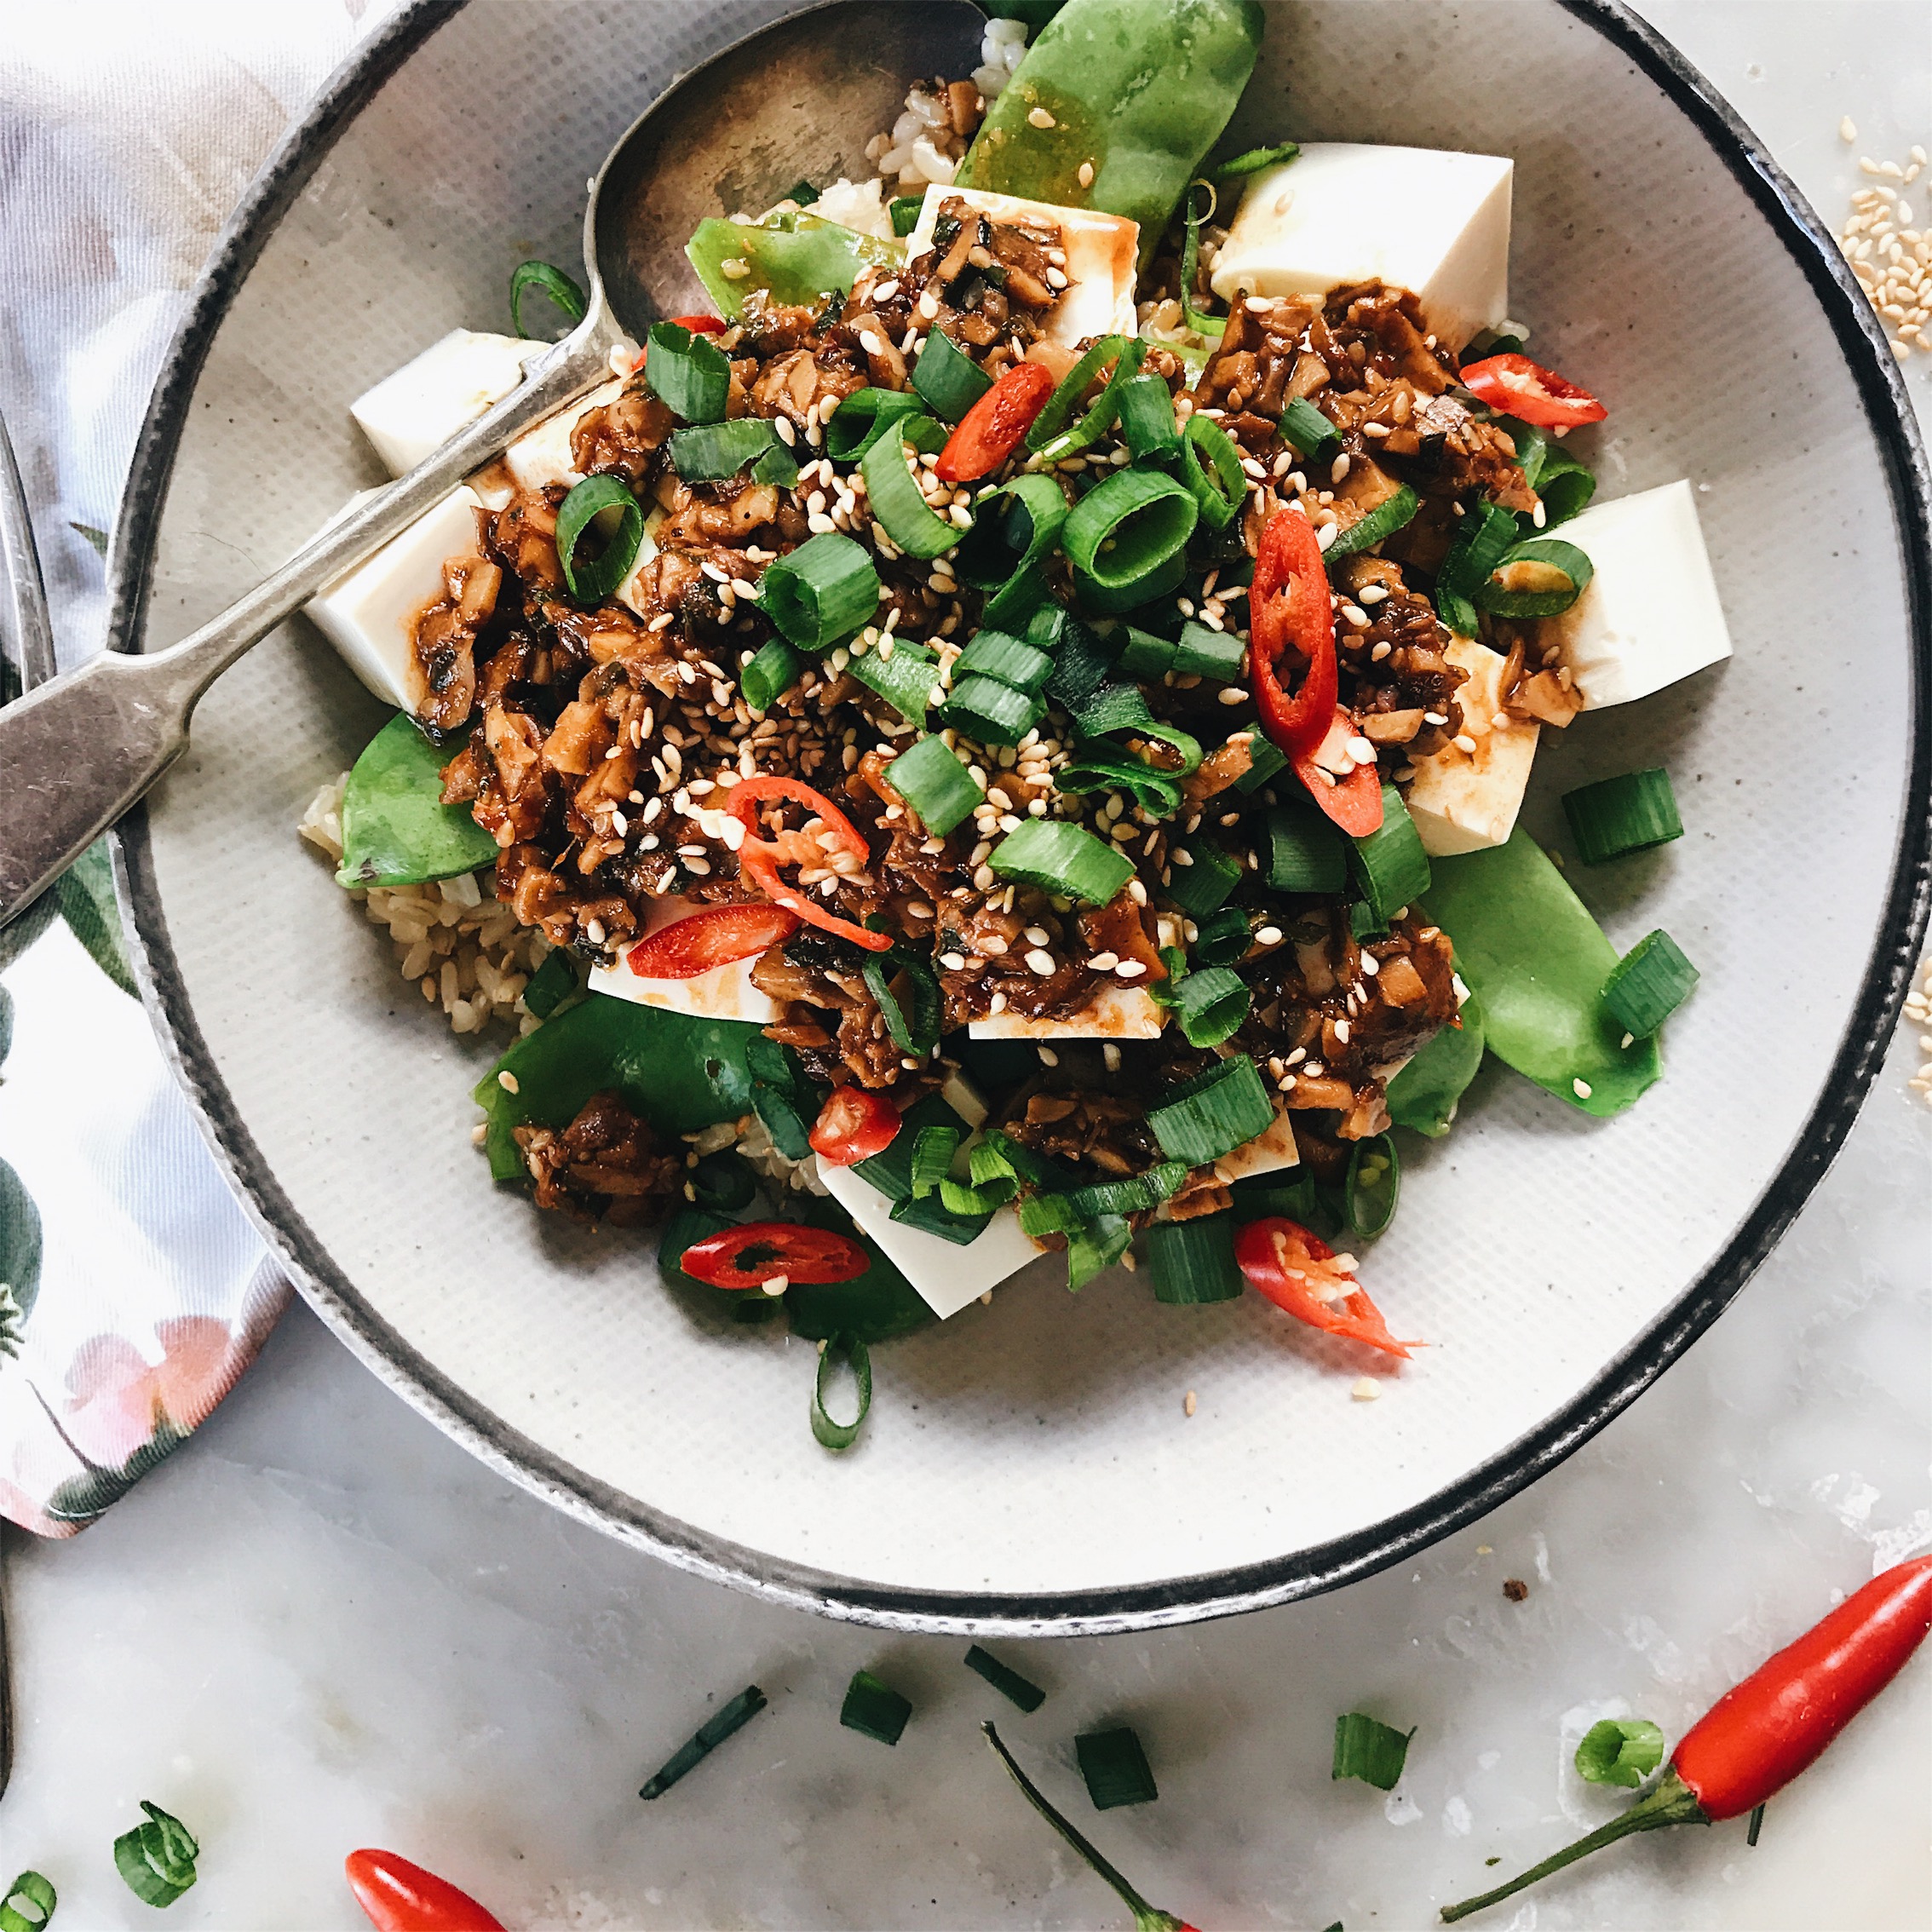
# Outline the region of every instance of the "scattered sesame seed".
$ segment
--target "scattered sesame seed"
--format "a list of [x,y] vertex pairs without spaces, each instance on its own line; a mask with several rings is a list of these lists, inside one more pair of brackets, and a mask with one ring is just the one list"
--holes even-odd
[[1374,1378],[1365,1375],[1358,1378],[1352,1385],[1350,1393],[1352,1400],[1358,1402],[1371,1402],[1378,1400],[1382,1391],[1380,1383]]
[[1051,976],[1058,969],[1052,955],[1043,948],[1035,946],[1025,955],[1025,962],[1030,971],[1041,977]]
[[515,1074],[506,1070],[498,1072],[497,1078],[498,1085],[505,1091],[514,1095],[520,1092],[520,1084]]
[[1038,129],[1050,129],[1057,125],[1055,117],[1044,107],[1036,106],[1030,111],[1027,118],[1030,125]]
[[1592,1096],[1593,1090],[1590,1084],[1579,1078],[1573,1078],[1573,1090],[1578,1098],[1586,1100]]
[[1196,1392],[1190,1389],[1185,1394],[1183,1404],[1184,1414],[1191,1418],[1197,1412],[1198,1405]]

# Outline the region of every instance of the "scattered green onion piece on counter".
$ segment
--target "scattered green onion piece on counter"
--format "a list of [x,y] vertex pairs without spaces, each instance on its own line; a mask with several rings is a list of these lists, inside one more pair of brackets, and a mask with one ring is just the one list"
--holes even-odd
[[921,723],[937,692],[939,678],[938,659],[912,640],[894,639],[888,655],[883,645],[850,656],[847,667],[848,675],[884,699],[911,722]]
[[730,363],[723,351],[705,334],[688,331],[672,322],[654,323],[648,332],[648,353],[644,371],[647,387],[684,423],[694,424],[716,423],[724,420],[729,397]]
[[1176,645],[1153,634],[1125,625],[1122,631],[1125,640],[1114,667],[1121,675],[1138,681],[1151,682],[1158,681],[1176,667]]
[[785,636],[798,648],[815,654],[825,652],[871,622],[879,603],[880,583],[871,556],[858,543],[840,532],[826,532],[813,538],[767,566],[761,581],[757,603]]
[[1024,446],[1031,453],[1038,454],[1065,432],[1084,394],[1105,365],[1117,360],[1129,347],[1126,337],[1107,335],[1091,343],[1057,386],[1024,438]]
[[1331,461],[1340,450],[1340,433],[1328,417],[1304,397],[1296,397],[1283,411],[1279,425],[1282,434],[1302,457]]
[[580,983],[569,952],[564,948],[552,948],[526,984],[522,998],[526,1009],[540,1020],[548,1019],[567,999],[578,992]]
[[[872,514],[897,549],[923,561],[937,558],[959,543],[963,532],[947,519],[937,515],[927,503],[904,453],[905,425],[900,425],[900,434],[886,434],[871,444],[860,462]],[[941,339],[935,330],[933,339]]]
[[990,378],[943,329],[934,325],[927,336],[911,373],[912,387],[940,419],[957,425],[992,385]]
[[1477,635],[1479,618],[1472,597],[1519,540],[1515,516],[1498,505],[1484,500],[1461,520],[1438,573],[1435,601],[1440,620],[1455,634],[1472,639]]
[[1021,640],[994,629],[981,629],[954,663],[954,681],[977,674],[988,676],[1033,697],[1044,689],[1054,666],[1051,656]]
[[1068,1205],[1086,1220],[1151,1210],[1177,1191],[1187,1177],[1187,1169],[1177,1161],[1159,1164],[1141,1175],[1078,1187],[1066,1197]]
[[1229,1211],[1181,1222],[1156,1222],[1147,1232],[1149,1270],[1155,1300],[1170,1305],[1186,1306],[1208,1305],[1239,1298],[1246,1285],[1233,1252],[1234,1215]]
[[[937,1046],[941,1021],[941,999],[936,975],[930,962],[901,947],[888,954],[869,953],[862,969],[863,980],[878,1005],[891,1039],[903,1055],[925,1056]],[[901,977],[908,991],[904,1006],[891,988],[888,965]]]
[[1344,1210],[1349,1233],[1361,1239],[1374,1239],[1384,1233],[1394,1216],[1400,1196],[1400,1172],[1399,1153],[1393,1137],[1386,1132],[1355,1141],[1350,1157],[1344,1187]]
[[1480,1067],[1485,1048],[1485,1034],[1480,1003],[1473,997],[1464,1001],[1458,1015],[1460,1024],[1447,1024],[1436,1030],[1388,1084],[1385,1103],[1394,1123],[1435,1139],[1444,1136],[1452,1123],[1459,1101]]
[[29,1870],[21,1872],[0,1895],[0,1932],[39,1932],[49,1924],[57,1907],[57,1892],[50,1882],[37,1872]]
[[1344,889],[1348,870],[1349,848],[1346,836],[1314,806],[1297,802],[1275,806],[1268,814],[1269,863],[1268,883],[1273,890],[1282,893],[1338,894]]
[[1250,768],[1236,782],[1236,789],[1251,795],[1259,791],[1289,766],[1287,757],[1257,728],[1250,733]]
[[1249,914],[1239,907],[1226,906],[1196,923],[1197,937],[1191,949],[1198,967],[1233,965],[1245,957],[1252,944],[1251,924]]
[[913,1149],[911,1170],[912,1198],[922,1199],[936,1192],[941,1181],[949,1172],[961,1138],[957,1129],[936,1124],[920,1130]]
[[1201,517],[1214,531],[1226,530],[1235,520],[1246,500],[1248,479],[1241,466],[1241,451],[1219,423],[1196,412],[1190,416],[1183,438],[1182,474],[1196,502]]
[[1593,865],[1669,842],[1682,836],[1683,828],[1667,771],[1652,767],[1599,781],[1563,795],[1562,806],[1584,863]]
[[840,1711],[840,1724],[885,1745],[896,1746],[913,1710],[908,1699],[889,1688],[871,1672],[862,1669],[853,1675]]
[[1604,982],[1603,1003],[1612,1016],[1633,1039],[1652,1037],[1693,991],[1701,975],[1667,933],[1659,928],[1648,934],[1619,961]]
[[924,198],[919,195],[894,197],[888,205],[894,234],[901,239],[910,236],[917,225]]
[[1215,167],[1212,171],[1214,180],[1218,182],[1239,179],[1297,158],[1301,152],[1298,144],[1290,141],[1248,150]]
[[509,296],[514,335],[529,340],[531,333],[522,324],[523,296],[532,288],[539,290],[572,326],[584,319],[589,302],[584,290],[572,277],[549,263],[532,260],[520,263],[512,273]]
[[811,1153],[808,1136],[812,1121],[795,1105],[792,1096],[760,1083],[752,1088],[751,1101],[777,1152],[786,1159],[802,1160]]
[[1414,491],[1404,484],[1374,509],[1341,532],[1324,554],[1328,563],[1371,549],[1403,528],[1419,513],[1420,501]]
[[888,781],[911,808],[929,833],[943,838],[969,818],[985,794],[963,762],[938,736],[926,736],[894,759],[888,769]]
[[[837,1452],[848,1448],[859,1437],[869,1412],[872,1395],[872,1376],[867,1344],[856,1336],[842,1332],[828,1339],[820,1348],[809,1414],[813,1435],[822,1446]],[[850,1423],[839,1423],[830,1414],[825,1404],[830,1377],[842,1359],[849,1365],[856,1382],[857,1411]],[[895,1742],[897,1733],[882,1741]],[[842,1722],[851,1722],[842,1712]]]
[[161,1908],[171,1905],[196,1883],[198,1843],[180,1820],[145,1798],[140,1803],[147,1820],[112,1841],[115,1866],[130,1890],[146,1904]]
[[[571,595],[581,603],[595,604],[609,596],[627,578],[643,541],[643,510],[627,485],[617,476],[601,474],[587,478],[571,490],[557,511],[555,543]],[[578,540],[592,521],[612,511],[617,512],[616,527],[608,536],[602,553],[592,562],[578,557]]]
[[1125,1254],[1131,1244],[1131,1228],[1124,1217],[1107,1214],[1070,1230],[1067,1234],[1067,1288],[1075,1294]]
[[[1751,1812],[1748,1820],[1746,1843],[1748,1847],[1754,1847],[1757,1844],[1766,1809],[1766,1804],[1762,1803]],[[4,1929],[0,1927],[0,1932],[4,1932]]]
[[940,714],[948,723],[982,743],[1000,745],[1015,745],[1044,717],[1045,701],[989,676],[972,676],[956,681]]
[[666,449],[671,465],[681,480],[687,482],[725,480],[735,477],[740,470],[773,447],[781,447],[769,423],[762,418],[743,417],[726,422],[713,423],[676,431],[668,440]]
[[997,876],[1032,884],[1048,892],[1092,905],[1107,905],[1125,885],[1135,870],[1132,860],[1078,825],[1041,819],[1026,820],[995,846],[987,861]]
[[1373,915],[1376,929],[1385,929],[1396,911],[1415,903],[1427,891],[1431,879],[1431,867],[1417,829],[1397,789],[1385,783],[1382,788],[1383,816],[1377,831],[1350,842],[1349,866]]
[[639,1797],[648,1803],[662,1796],[768,1705],[768,1700],[759,1687],[752,1684],[733,1698],[709,1718],[640,1789]]
[[[1176,848],[1170,855],[1170,882],[1163,888],[1170,899],[1196,920],[1211,913],[1225,903],[1241,878],[1243,869],[1238,860],[1212,843],[1197,837],[1190,844]],[[1191,863],[1182,863],[1183,854]]]
[[1185,623],[1175,648],[1171,669],[1179,674],[1230,681],[1239,676],[1245,654],[1245,647],[1237,636],[1190,619]]
[[1164,379],[1154,375],[1138,375],[1124,385],[1119,394],[1118,417],[1123,438],[1136,463],[1168,464],[1180,454],[1181,432],[1176,416],[1172,393]]
[[1189,1045],[1204,1049],[1216,1046],[1232,1036],[1245,1020],[1251,1003],[1251,990],[1230,968],[1211,967],[1188,974],[1180,988],[1174,1009]]
[[977,1674],[1023,1711],[1031,1713],[1044,1702],[1046,1693],[976,1644],[970,1647],[964,1659],[967,1667]]
[[1573,1757],[1577,1772],[1586,1782],[1636,1789],[1660,1766],[1665,1754],[1665,1736],[1660,1728],[1647,1720],[1606,1719],[1594,1724],[1579,1742]]
[[1274,1124],[1275,1112],[1253,1061],[1245,1058],[1231,1058],[1168,1091],[1148,1113],[1148,1126],[1168,1158],[1193,1166],[1218,1159],[1267,1130]]
[[1092,738],[1152,727],[1154,722],[1141,692],[1133,684],[1101,683],[1083,701],[1067,707],[1082,736]]
[[843,399],[825,429],[825,446],[827,455],[840,462],[857,461],[895,420],[923,414],[923,399],[915,392],[865,388]]
[[1061,548],[1077,572],[1103,591],[1117,590],[1141,581],[1148,572],[1182,555],[1199,520],[1199,509],[1190,492],[1170,478],[1153,471],[1116,470],[1085,495],[1071,512],[1061,532]]
[[1561,538],[1536,538],[1515,545],[1472,594],[1471,601],[1480,608],[1503,618],[1520,619],[1554,616],[1569,609],[1579,598],[1594,576],[1594,566],[1585,552]]
[[1035,1239],[1055,1233],[1071,1233],[1084,1225],[1084,1218],[1072,1204],[1067,1193],[1042,1192],[1023,1196],[1018,1205],[1018,1216],[1022,1231]]
[[755,712],[768,711],[783,693],[796,683],[805,670],[805,658],[782,638],[772,638],[760,648],[739,673],[739,690],[748,707]]
[[1360,1712],[1338,1716],[1336,1722],[1331,1779],[1354,1778],[1384,1791],[1393,1791],[1403,1774],[1409,1742],[1416,1732],[1404,1734]]
[[1124,1726],[1108,1730],[1077,1735],[1075,1741],[1077,1762],[1096,1811],[1153,1802],[1158,1798],[1158,1789],[1141,1743],[1132,1728]]

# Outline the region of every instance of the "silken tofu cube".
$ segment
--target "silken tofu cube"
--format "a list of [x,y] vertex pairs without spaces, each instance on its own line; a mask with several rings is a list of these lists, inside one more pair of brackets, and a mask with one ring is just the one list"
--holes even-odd
[[1463,716],[1462,737],[1472,749],[1452,742],[1434,754],[1412,760],[1417,774],[1406,799],[1425,851],[1433,856],[1447,856],[1502,845],[1511,833],[1522,801],[1540,734],[1538,723],[1511,717],[1503,710],[1501,681],[1506,661],[1500,654],[1470,639],[1453,637],[1444,655],[1468,676],[1456,694]]
[[400,476],[416,467],[450,438],[478,419],[520,385],[526,361],[549,346],[545,342],[457,329],[449,333],[351,403],[350,413],[392,476]]

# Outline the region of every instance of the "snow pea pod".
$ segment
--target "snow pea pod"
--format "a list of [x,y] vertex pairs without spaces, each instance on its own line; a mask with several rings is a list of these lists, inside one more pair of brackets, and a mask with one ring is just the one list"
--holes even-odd
[[400,713],[371,742],[351,770],[341,812],[344,852],[336,882],[346,888],[403,886],[458,876],[494,861],[498,849],[492,835],[475,823],[467,806],[444,806],[442,768],[461,747],[438,748],[406,715]]
[[1504,1061],[1578,1109],[1601,1118],[1620,1113],[1660,1077],[1661,1059],[1654,1038],[1622,1044],[1624,1031],[1604,1007],[1601,986],[1619,957],[1616,950],[1541,848],[1520,826],[1504,846],[1435,861],[1427,911],[1452,940],[1458,970],[1482,1003],[1486,1047]]
[[848,295],[861,271],[871,263],[897,263],[904,260],[904,243],[883,240],[813,216],[795,216],[753,226],[712,217],[699,222],[686,248],[687,256],[725,318],[737,319],[750,293],[765,290],[775,303],[818,308],[833,290]]
[[[957,175],[959,185],[1067,206],[1090,207],[1139,222],[1141,264],[1145,268],[1183,191],[1227,124],[1254,68],[1264,20],[1260,0],[1070,0],[1040,32],[1010,82],[992,104]],[[1092,172],[1084,186],[1080,170],[1090,164]]]
[[1486,1047],[1485,1026],[1480,1003],[1473,995],[1459,1010],[1460,1026],[1445,1026],[1431,1037],[1388,1084],[1386,1103],[1393,1122],[1434,1138],[1446,1135],[1455,1116],[1458,1102],[1476,1073]]

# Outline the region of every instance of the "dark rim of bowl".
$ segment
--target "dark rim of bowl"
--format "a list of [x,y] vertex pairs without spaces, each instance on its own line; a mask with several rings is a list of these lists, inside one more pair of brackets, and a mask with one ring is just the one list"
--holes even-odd
[[[1721,1314],[1797,1212],[1843,1141],[1880,1064],[1915,963],[1932,900],[1932,817],[1914,807],[1932,796],[1932,481],[1900,371],[1880,328],[1826,227],[1739,118],[1674,47],[1613,0],[1555,0],[1565,10],[1628,56],[1704,136],[1806,275],[1848,360],[1885,463],[1901,541],[1915,664],[1912,773],[1886,909],[1855,1006],[1821,1094],[1788,1157],[1716,1260],[1581,1395],[1479,1468],[1417,1506],[1350,1535],[1270,1561],[1149,1584],[1038,1594],[976,1593],[878,1586],[779,1560],[687,1527],[598,1481],[506,1425],[414,1349],[370,1307],[295,1210],[238,1113],[198,1026],[171,947],[141,809],[116,833],[117,871],[153,1022],[220,1164],[289,1274],[371,1368],[487,1463],[575,1515],[689,1570],[777,1601],[879,1627],[926,1633],[1074,1635],[1148,1629],[1242,1613],[1327,1591],[1403,1560],[1479,1518],[1559,1463],[1636,1399]],[[222,233],[169,353],[141,431],[122,503],[112,565],[110,638],[113,648],[136,648],[143,627],[156,532],[176,446],[208,350],[229,305],[285,212],[349,121],[465,0],[412,0],[332,78],[267,162]]]

